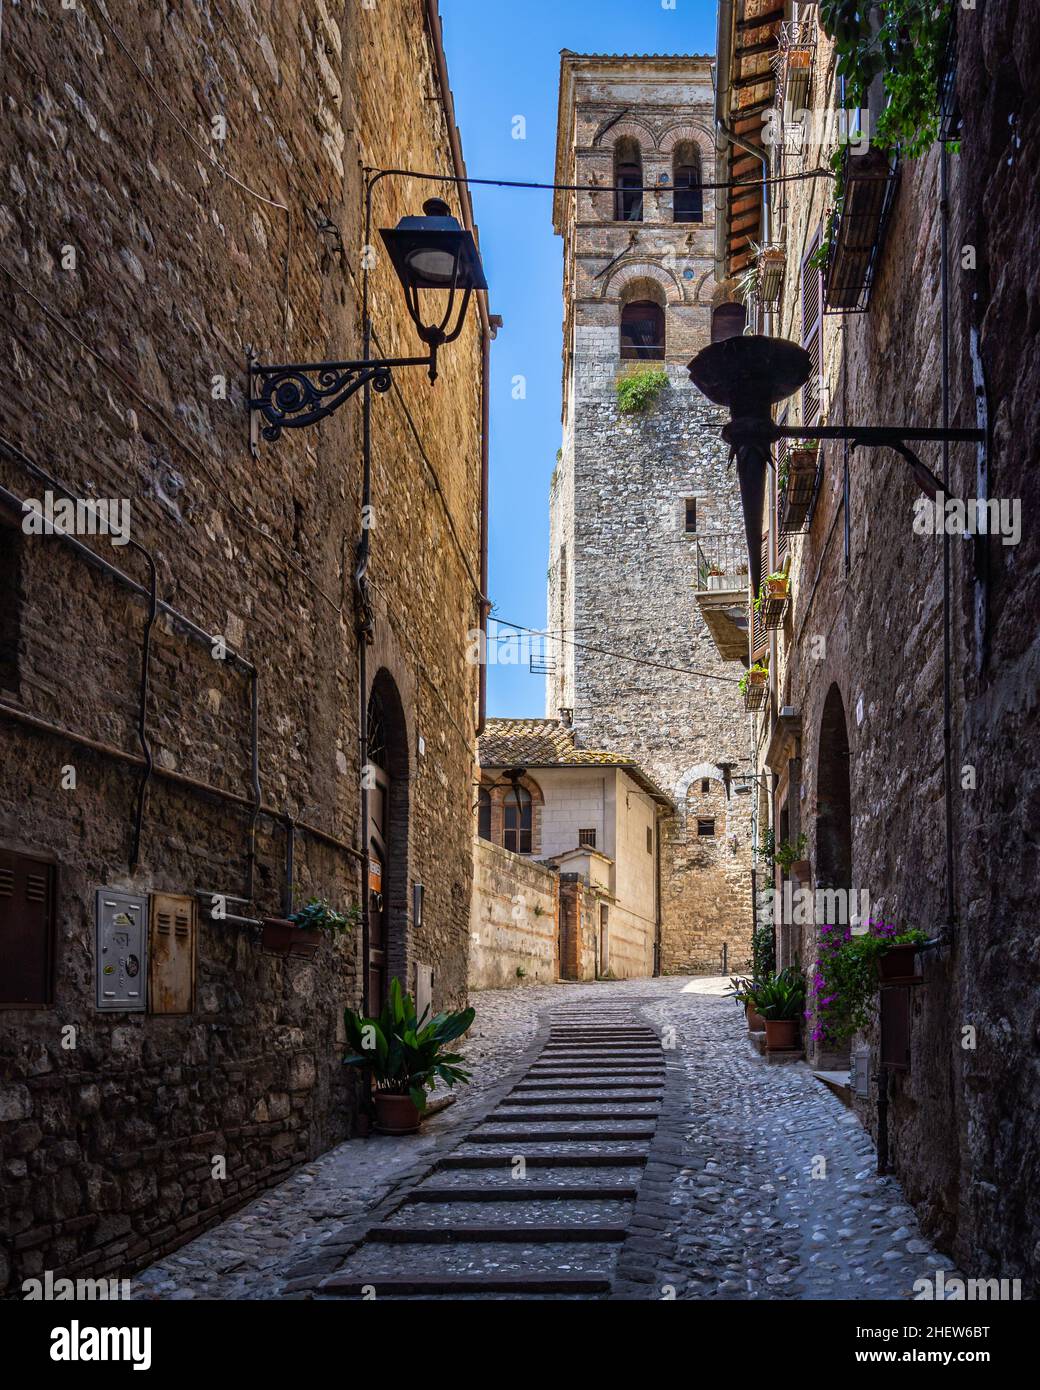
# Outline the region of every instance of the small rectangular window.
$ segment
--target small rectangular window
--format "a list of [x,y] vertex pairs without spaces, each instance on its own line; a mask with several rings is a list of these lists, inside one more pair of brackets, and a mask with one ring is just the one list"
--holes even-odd
[[647,852],[651,854],[653,853],[653,827],[647,827],[646,832],[646,844]]
[[715,818],[698,818],[698,837],[714,837],[715,833]]
[[685,506],[685,532],[694,534],[697,530],[697,504],[695,498],[686,499]]
[[710,793],[710,779],[702,779],[700,789],[703,794]]
[[589,829],[579,829],[579,846],[594,848],[596,847],[596,831],[593,827]]

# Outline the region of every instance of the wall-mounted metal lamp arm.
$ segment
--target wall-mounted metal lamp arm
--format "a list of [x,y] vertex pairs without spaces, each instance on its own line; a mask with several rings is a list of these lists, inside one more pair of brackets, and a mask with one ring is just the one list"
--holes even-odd
[[250,386],[249,411],[258,412],[267,423],[262,430],[264,438],[273,442],[279,438],[283,428],[300,428],[308,426],[331,414],[360,389],[370,383],[375,391],[385,393],[391,389],[394,369],[420,366],[433,369],[437,350],[433,346],[430,356],[379,360],[262,365],[250,359],[248,363]]
[[892,448],[904,458],[923,492],[935,499],[946,493],[946,488],[939,479],[907,445],[908,440],[927,442],[984,442],[985,432],[976,428],[905,428],[885,426],[823,426],[819,427],[779,426],[774,429],[777,438],[827,440],[849,440],[854,448],[860,446]]

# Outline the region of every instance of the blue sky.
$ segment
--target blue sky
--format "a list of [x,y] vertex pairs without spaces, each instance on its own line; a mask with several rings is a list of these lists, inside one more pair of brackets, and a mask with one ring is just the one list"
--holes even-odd
[[[506,321],[492,350],[490,545],[490,593],[498,617],[539,629],[545,625],[545,593],[548,558],[548,485],[561,439],[562,241],[552,232],[550,191],[477,188],[472,190],[490,292],[490,308]],[[440,0],[450,77],[469,176],[552,182],[554,172],[559,54],[562,47],[585,53],[704,53],[714,51],[716,0],[674,0],[674,9],[654,0]],[[487,706],[491,716],[541,716],[544,710],[544,678],[530,674],[527,666],[490,665]],[[513,399],[513,379],[526,377],[526,399]],[[513,139],[515,116],[524,117],[526,139]]]

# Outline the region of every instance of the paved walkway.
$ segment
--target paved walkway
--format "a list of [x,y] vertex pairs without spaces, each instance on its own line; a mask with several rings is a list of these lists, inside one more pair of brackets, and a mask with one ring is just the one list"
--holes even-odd
[[619,1258],[615,1296],[639,1298],[901,1299],[913,1297],[913,1281],[953,1266],[924,1240],[895,1180],[874,1176],[874,1148],[856,1120],[802,1065],[767,1065],[749,1046],[738,1009],[721,995],[726,981],[669,979],[579,985],[529,986],[474,995],[477,1020],[464,1048],[476,1077],[454,1106],[426,1122],[416,1138],[354,1140],[337,1147],[205,1234],[134,1278],[134,1297],[150,1299],[311,1297],[325,1277],[340,1267],[375,1213],[422,1180],[507,1093],[527,1066],[540,1029],[557,1009],[628,1006],[675,1047],[666,1047],[667,1080],[660,1118],[630,1231]]

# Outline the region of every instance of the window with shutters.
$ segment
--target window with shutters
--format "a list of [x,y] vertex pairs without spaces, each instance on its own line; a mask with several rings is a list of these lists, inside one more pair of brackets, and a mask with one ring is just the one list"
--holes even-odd
[[533,808],[530,793],[522,786],[506,791],[503,812],[503,842],[504,848],[518,854],[532,853]]
[[821,412],[822,330],[822,271],[809,265],[809,260],[819,248],[821,236],[819,228],[809,245],[801,265],[801,295],[802,345],[809,354],[812,364],[811,373],[802,391],[802,424],[811,425],[818,423]]
[[0,1007],[19,1008],[48,1007],[52,1001],[55,899],[55,866],[51,861],[0,847]]
[[19,654],[22,614],[22,592],[23,535],[19,529],[0,518],[0,692],[17,694],[19,683]]

